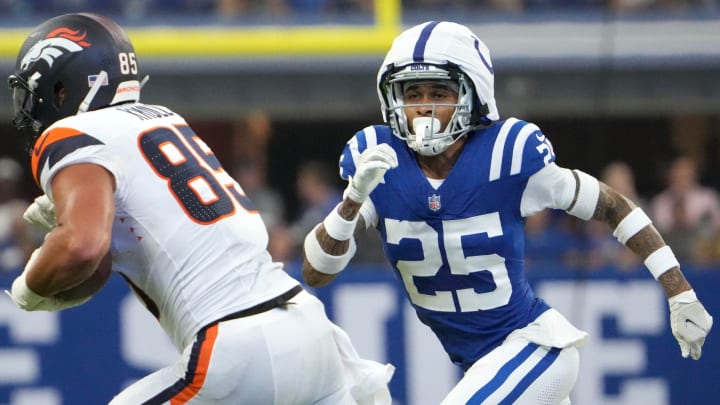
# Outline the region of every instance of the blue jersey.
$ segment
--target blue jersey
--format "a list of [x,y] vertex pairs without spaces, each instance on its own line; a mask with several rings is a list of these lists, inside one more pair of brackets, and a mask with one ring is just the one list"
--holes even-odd
[[524,220],[520,210],[521,199],[529,177],[554,160],[552,146],[535,125],[515,119],[509,119],[469,134],[464,147],[453,169],[439,188],[435,189],[419,167],[414,152],[386,126],[372,126],[360,131],[347,143],[340,160],[340,174],[346,180],[354,174],[356,157],[368,147],[383,143],[391,145],[398,156],[399,167],[386,172],[384,179],[369,196],[377,212],[377,228],[380,232],[385,254],[399,277],[420,320],[433,330],[453,362],[466,370],[478,359],[499,345],[513,330],[524,327],[549,308],[544,301],[536,297],[524,275]]

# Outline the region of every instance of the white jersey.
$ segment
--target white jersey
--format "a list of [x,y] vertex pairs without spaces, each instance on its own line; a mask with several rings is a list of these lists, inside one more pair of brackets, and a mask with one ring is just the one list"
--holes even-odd
[[113,227],[111,249],[113,271],[121,273],[180,350],[186,346],[200,328],[228,314],[242,310],[286,292],[299,283],[284,272],[281,263],[273,263],[267,251],[268,234],[259,214],[236,181],[225,172],[211,150],[193,131],[183,118],[164,107],[138,103],[122,105],[69,117],[54,123],[36,142],[32,155],[32,170],[38,184],[52,200],[52,177],[65,167],[81,163],[97,164],[108,170],[115,178],[115,221]]

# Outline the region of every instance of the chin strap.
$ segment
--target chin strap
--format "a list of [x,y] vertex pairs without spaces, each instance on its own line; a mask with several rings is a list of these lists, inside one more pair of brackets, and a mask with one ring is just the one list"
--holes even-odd
[[107,79],[107,73],[103,69],[97,76],[86,96],[80,104],[77,113],[83,113],[87,111],[92,101],[100,88],[104,83]]

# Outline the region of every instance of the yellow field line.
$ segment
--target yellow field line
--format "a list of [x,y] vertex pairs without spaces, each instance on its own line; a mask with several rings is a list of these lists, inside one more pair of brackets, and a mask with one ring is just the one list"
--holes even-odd
[[[132,41],[138,54],[143,57],[210,56],[341,55],[350,55],[374,53],[384,53],[389,47],[393,38],[401,31],[400,0],[375,0],[374,11],[375,24],[367,26],[350,26],[346,25],[289,27],[283,26],[261,26],[253,28],[232,28],[208,26],[204,27],[170,27],[130,28],[126,30]],[[22,43],[28,35],[31,28],[16,28],[12,29],[0,29],[0,58],[15,58]]]

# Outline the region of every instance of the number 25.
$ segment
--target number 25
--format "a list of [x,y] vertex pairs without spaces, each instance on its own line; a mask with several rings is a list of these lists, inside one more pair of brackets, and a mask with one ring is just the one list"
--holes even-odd
[[[496,287],[493,291],[480,293],[471,288],[454,290],[458,300],[460,312],[486,310],[506,305],[509,301],[512,291],[504,258],[496,254],[467,256],[462,248],[462,237],[474,234],[484,233],[491,238],[503,235],[499,214],[497,212],[463,219],[442,221],[442,241],[451,275],[468,275],[475,272],[487,271],[491,274]],[[414,281],[414,278],[433,277],[439,272],[443,262],[437,231],[423,221],[400,221],[392,219],[385,219],[387,243],[398,244],[402,238],[415,239],[420,242],[424,259],[417,261],[398,260],[397,265],[410,298],[415,305],[435,311],[456,312],[452,291],[439,290],[432,294],[420,293]]]

